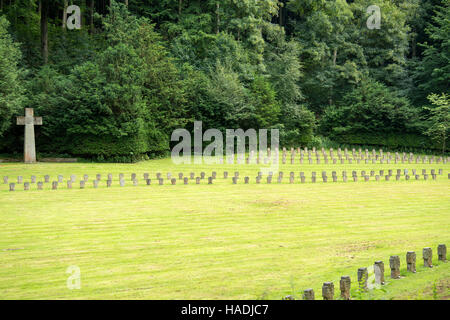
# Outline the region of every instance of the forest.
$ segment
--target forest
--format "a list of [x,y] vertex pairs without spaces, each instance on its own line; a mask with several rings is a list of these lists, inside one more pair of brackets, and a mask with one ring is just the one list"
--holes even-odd
[[[35,115],[44,117],[44,125],[35,128],[39,155],[75,156],[96,161],[130,162],[166,155],[172,146],[170,136],[174,129],[183,128],[193,131],[193,121],[202,121],[205,128],[279,129],[281,147],[319,147],[358,146],[408,151],[425,150],[447,153],[446,141],[449,135],[450,101],[450,0],[142,0],[53,0],[0,0],[0,154],[20,156],[23,146],[23,126],[17,126],[15,118],[24,114],[24,108],[35,108]],[[71,15],[66,10],[71,4],[80,7],[81,23],[79,30],[67,28]],[[371,5],[379,6],[381,15],[380,28],[367,28],[371,13],[366,10]]]

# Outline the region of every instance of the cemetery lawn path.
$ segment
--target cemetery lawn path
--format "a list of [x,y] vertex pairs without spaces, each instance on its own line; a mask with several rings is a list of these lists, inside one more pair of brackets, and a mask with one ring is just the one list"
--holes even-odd
[[[450,280],[450,263],[437,262],[437,245],[443,243],[450,247],[450,164],[422,164],[282,165],[284,183],[267,185],[264,177],[260,185],[255,184],[257,166],[206,165],[202,167],[173,165],[168,158],[132,164],[0,164],[0,299],[277,299],[290,294],[299,298],[302,290],[313,287],[317,298],[321,298],[321,284],[326,281],[333,281],[338,296],[340,275],[351,275],[353,294],[356,298],[355,281],[358,267],[371,267],[376,260],[384,260],[387,283],[385,291],[375,290],[365,298],[430,298],[431,285]],[[360,170],[381,170],[402,169],[416,170],[445,169],[436,180],[397,181],[361,181]],[[2,184],[4,175],[16,183],[19,174],[28,182],[32,173],[42,182],[44,174],[49,174],[53,182],[60,173],[66,180],[72,173],[78,177],[72,191],[66,188],[65,182],[56,190],[51,190],[51,184],[45,184],[45,190],[37,191],[35,183],[28,192],[19,184],[14,192],[9,192],[8,185]],[[155,172],[178,174],[205,171],[208,178],[215,169],[218,178],[213,185],[207,185],[207,178],[198,186],[191,180],[189,185],[156,185]],[[81,290],[68,290],[67,283],[69,266],[78,266],[81,272]],[[391,255],[400,255],[403,280],[390,280],[389,259]],[[417,255],[417,274],[406,274],[406,251],[415,251]],[[434,269],[423,268],[422,247],[432,247]],[[80,191],[78,182],[84,173],[90,174],[86,189]],[[103,174],[99,189],[92,188],[92,180],[98,172]],[[108,173],[114,174],[114,187],[107,189],[105,180]],[[117,181],[119,173],[125,173],[127,186],[120,188]],[[235,170],[240,172],[239,184],[233,186],[230,180]],[[145,187],[142,175],[149,172],[153,185]],[[133,187],[129,177],[134,172],[138,176],[139,186]],[[300,171],[306,172],[307,184],[301,184],[298,177]],[[351,181],[351,170],[358,170],[359,182]],[[289,171],[295,171],[296,184],[289,184]],[[342,183],[342,170],[347,170],[350,182]],[[311,171],[317,171],[317,184],[310,183]],[[327,171],[329,183],[321,182],[321,171]],[[331,182],[331,171],[337,171],[339,183]],[[246,175],[250,176],[250,185],[242,183]],[[229,171],[230,177],[223,180],[223,170]]]

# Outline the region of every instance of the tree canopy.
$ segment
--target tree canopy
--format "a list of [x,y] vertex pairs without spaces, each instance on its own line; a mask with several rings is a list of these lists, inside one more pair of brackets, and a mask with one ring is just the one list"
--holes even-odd
[[[176,127],[192,130],[194,121],[203,121],[203,128],[280,129],[281,144],[286,147],[321,146],[325,143],[354,144],[408,149],[421,148],[446,150],[447,127],[441,122],[448,119],[448,101],[450,77],[450,0],[258,0],[127,0],[58,0],[0,0],[0,152],[12,154],[21,150],[21,136],[13,117],[23,113],[23,107],[33,107],[45,120],[45,125],[38,129],[37,136],[40,153],[65,154],[101,160],[132,161],[167,153],[170,149],[170,134]],[[71,18],[66,9],[71,3],[80,7],[82,28],[73,30],[66,28]],[[381,9],[381,28],[368,29],[366,23],[371,14],[366,10],[372,4]]]

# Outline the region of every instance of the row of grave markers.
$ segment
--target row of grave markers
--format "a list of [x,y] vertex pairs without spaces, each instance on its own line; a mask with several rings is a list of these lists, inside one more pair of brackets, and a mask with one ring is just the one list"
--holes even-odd
[[[328,164],[330,159],[334,165],[338,163],[343,164],[347,163],[352,164],[354,160],[359,165],[363,160],[365,164],[373,163],[374,165],[378,160],[380,164],[395,162],[393,163],[403,163],[407,162],[410,164],[414,162],[417,164],[420,163],[446,163],[450,161],[450,157],[422,156],[416,156],[412,153],[406,154],[404,151],[401,155],[396,151],[394,155],[389,152],[384,154],[381,148],[378,155],[374,148],[370,154],[367,148],[363,154],[361,147],[357,153],[355,149],[352,148],[351,157],[347,148],[344,149],[344,154],[342,154],[342,150],[338,148],[337,153],[331,148],[327,153],[323,147],[321,150],[321,155],[314,147],[312,150],[297,148],[297,150],[291,147],[290,156],[290,163],[295,165],[295,160],[298,154],[300,155],[299,162],[303,164],[307,155],[307,157],[309,164],[314,164],[313,158],[315,158],[316,164],[320,164],[322,158],[325,164]],[[263,152],[257,153],[255,158],[255,152],[251,151],[249,155],[246,159],[246,164],[255,162],[259,164],[263,158],[265,164],[278,160],[278,149],[275,149],[273,156],[270,148],[267,148],[267,157],[264,157]],[[287,153],[287,149],[283,147],[282,158],[282,163],[286,165]],[[243,155],[239,154],[237,158],[237,163],[240,164],[243,160]]]
[[[373,169],[370,174],[362,169],[361,176],[365,181],[370,181],[370,177],[375,177],[375,181],[380,181],[382,176],[388,182],[393,175],[393,171],[391,168],[384,177],[385,171],[380,169],[378,176]],[[30,184],[37,184],[37,189],[42,190],[45,183],[50,183],[50,176],[46,175],[44,178],[45,182],[36,182],[36,176],[31,176],[31,182],[23,182],[23,176],[17,176],[18,185],[24,183],[24,190],[30,190]],[[206,172],[201,172],[200,177],[195,177],[195,173],[191,172],[189,178],[184,176],[183,172],[178,174],[178,179],[183,181],[185,185],[189,184],[189,180],[195,180],[196,185],[206,178]],[[59,184],[64,182],[63,176],[58,174],[58,181],[52,181],[52,189],[56,190]],[[90,177],[85,174],[80,182],[80,188],[84,189]],[[67,181],[67,188],[72,189],[73,185],[76,181],[76,175],[71,175],[70,180]],[[98,188],[100,182],[102,178],[101,174],[97,174],[93,184],[94,188]],[[172,173],[167,173],[167,178],[172,185],[176,185],[177,179],[172,177]],[[108,187],[111,187],[113,182],[113,175],[108,173],[106,182]],[[159,185],[164,185],[164,180],[160,172],[155,175]],[[124,174],[119,174],[119,183],[121,187],[125,187],[125,178]],[[212,184],[217,177],[215,170],[208,179],[208,184]],[[237,170],[232,178],[232,184],[237,184],[239,179],[239,173]],[[143,177],[146,184],[150,186],[152,181],[149,177],[149,173],[145,173]],[[134,172],[131,176],[131,180],[134,186],[138,185],[137,175]],[[410,180],[409,170],[404,168],[403,175],[406,181]],[[327,171],[322,171],[322,181],[326,184],[328,181]],[[273,178],[273,173],[269,172],[267,176],[266,182],[271,185]],[[295,183],[295,173],[290,171],[289,182],[291,184]],[[255,180],[257,184],[261,183],[263,176],[262,172],[259,172]],[[402,170],[398,168],[395,177],[396,181],[399,181],[402,175]],[[317,173],[312,171],[311,180],[312,184],[317,182]],[[411,175],[418,181],[421,177],[414,168]],[[342,171],[342,182],[348,182],[347,171]],[[352,178],[354,182],[358,182],[358,175],[357,171],[352,171]],[[300,172],[300,179],[301,183],[306,183],[306,177],[304,172]],[[430,174],[433,180],[437,179],[436,169],[431,169]],[[336,171],[332,171],[332,178],[333,182],[338,182],[338,177]],[[277,182],[282,183],[284,174],[281,170],[278,175]],[[428,180],[428,176],[426,169],[422,169],[423,180]],[[15,191],[16,183],[9,183],[10,191]],[[245,184],[249,184],[251,178],[247,176],[243,178]],[[224,170],[223,175],[224,179],[228,179],[228,172]],[[3,177],[4,184],[8,184],[9,177]],[[443,170],[439,169],[437,174],[442,175]],[[447,177],[450,179],[450,172]]]
[[[340,280],[340,298],[343,300],[350,300],[351,279],[350,276],[342,276]],[[385,270],[383,261],[374,261],[375,284],[380,285],[385,285]],[[368,291],[368,270],[366,266],[357,270],[357,279],[360,291]],[[398,255],[390,256],[389,265],[391,272],[390,277],[393,279],[400,279],[400,258]],[[322,296],[323,300],[334,300],[334,295],[335,287],[333,282],[324,282],[322,288]],[[410,250],[406,255],[407,271],[412,273],[416,273],[416,253]],[[433,268],[432,259],[432,248],[428,247],[423,248],[422,254],[424,262],[424,267],[429,268]],[[440,244],[437,249],[438,255],[438,261],[447,262],[447,249],[445,244]],[[305,300],[315,300],[315,294],[313,289],[305,289],[301,297]],[[294,300],[293,296],[287,296],[282,300]]]

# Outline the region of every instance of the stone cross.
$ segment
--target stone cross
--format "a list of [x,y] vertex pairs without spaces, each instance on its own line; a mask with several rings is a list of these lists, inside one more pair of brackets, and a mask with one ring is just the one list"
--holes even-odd
[[43,125],[42,117],[34,117],[34,108],[25,108],[25,116],[21,116],[17,117],[17,125],[25,125],[24,152],[24,163],[36,163],[36,153],[35,142],[34,125]]

